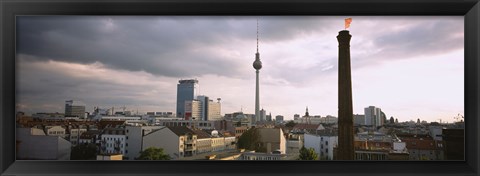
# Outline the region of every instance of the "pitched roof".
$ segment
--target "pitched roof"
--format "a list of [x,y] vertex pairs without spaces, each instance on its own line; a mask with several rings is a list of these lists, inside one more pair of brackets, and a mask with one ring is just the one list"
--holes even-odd
[[197,135],[197,139],[211,138],[211,135],[207,133],[207,132],[203,130],[197,129],[198,130],[193,130],[196,135]]
[[166,127],[168,128],[174,133],[179,136],[182,136],[189,133],[191,134],[195,134],[196,133],[189,128],[184,126],[168,126],[170,127]]
[[315,130],[321,125],[319,124],[313,124],[299,123],[300,124],[296,124],[293,128],[294,129],[308,129],[306,130],[310,129]]

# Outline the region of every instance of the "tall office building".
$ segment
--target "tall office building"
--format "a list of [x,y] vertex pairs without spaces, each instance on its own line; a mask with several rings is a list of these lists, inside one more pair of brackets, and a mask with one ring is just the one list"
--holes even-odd
[[83,102],[75,100],[69,100],[65,101],[65,117],[74,117],[85,118],[85,105]]
[[219,101],[217,102],[215,102],[207,96],[201,95],[202,96],[197,96],[197,100],[198,100],[202,103],[201,108],[202,111],[201,116],[201,120],[212,120],[210,121],[217,120],[221,120],[221,108],[220,99],[216,99]]
[[352,94],[351,77],[350,54],[350,40],[352,36],[350,35],[348,30],[342,30],[337,37],[339,44],[339,48],[338,81],[339,85],[338,100],[338,130],[339,134],[338,138],[337,159],[340,160],[354,160],[354,144],[353,117]]
[[383,114],[380,108],[374,106],[371,106],[364,108],[365,116],[365,125],[373,126],[376,127],[381,126],[385,123],[384,122]]
[[259,116],[260,117],[256,120],[261,121],[263,121],[261,122],[266,121],[266,111],[262,108],[260,111]]
[[185,101],[185,114],[184,118],[187,120],[204,120],[204,121],[208,120],[212,121],[217,120],[221,120],[221,105],[220,101],[216,102],[212,100],[207,96],[201,95],[203,96],[197,96],[197,98],[193,100],[189,100]]
[[199,119],[203,120],[207,120],[208,118],[209,101],[210,101],[209,97],[204,95],[200,95],[199,97],[198,95],[196,99],[200,101],[201,103],[201,118]]
[[259,71],[262,67],[262,63],[260,60],[260,56],[258,48],[258,19],[257,21],[257,51],[255,55],[255,61],[253,62],[253,66],[256,71],[256,87],[255,104],[255,118],[258,119],[259,119],[260,115],[260,111],[259,106],[260,108],[259,95]]
[[195,100],[189,100],[185,101],[185,106],[184,110],[185,112],[184,116],[185,120],[201,120],[202,116],[202,102],[198,100],[194,99]]
[[197,95],[198,87],[198,80],[194,79],[190,79],[186,80],[179,80],[179,84],[177,86],[177,102],[176,113],[177,117],[179,117],[184,118],[185,114],[185,102],[193,100]]
[[206,120],[214,121],[218,120],[222,120],[221,111],[221,105],[220,101],[216,102],[215,102],[212,100],[210,100],[208,104],[208,115]]

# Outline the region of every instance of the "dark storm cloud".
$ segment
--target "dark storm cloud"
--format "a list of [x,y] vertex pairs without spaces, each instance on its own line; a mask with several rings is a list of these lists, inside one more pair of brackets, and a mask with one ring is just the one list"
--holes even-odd
[[[228,44],[233,45],[229,39],[233,35],[222,33],[221,30],[229,27],[228,23],[220,23],[213,20],[201,20],[180,19],[174,22],[174,18],[160,18],[146,17],[138,18],[116,17],[112,18],[106,17],[19,17],[17,25],[18,33],[18,44],[17,50],[19,54],[27,54],[55,60],[79,63],[91,63],[98,61],[109,67],[114,68],[135,71],[143,70],[158,75],[178,77],[207,74],[226,74],[222,68],[236,68],[228,66],[233,64],[209,51],[195,51],[206,46],[212,46]],[[229,69],[230,73],[235,74],[236,70]]]
[[269,42],[283,41],[287,40],[292,39],[301,35],[306,36],[310,35],[314,33],[321,33],[331,29],[336,24],[331,21],[340,21],[339,25],[343,23],[341,23],[342,18],[336,17],[327,17],[305,16],[300,17],[262,17],[260,21],[265,23],[260,25],[260,29],[261,38]]
[[[17,50],[19,54],[33,55],[42,58],[85,64],[98,61],[111,68],[138,71],[142,70],[153,74],[174,77],[187,77],[195,75],[214,74],[226,76],[233,76],[241,74],[238,64],[243,64],[233,58],[225,59],[213,50],[205,50],[205,48],[224,47],[235,48],[240,40],[251,40],[253,49],[255,45],[256,29],[255,17],[123,17],[97,17],[73,16],[33,17],[26,16],[17,18]],[[312,17],[261,17],[260,22],[261,42],[272,42],[289,40],[299,35],[318,32],[317,28],[323,24]]]

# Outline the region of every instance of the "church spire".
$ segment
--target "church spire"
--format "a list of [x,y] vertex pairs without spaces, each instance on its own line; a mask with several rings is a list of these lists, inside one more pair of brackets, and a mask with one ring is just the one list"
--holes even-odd
[[308,117],[309,117],[308,107],[307,105],[306,110],[305,116]]

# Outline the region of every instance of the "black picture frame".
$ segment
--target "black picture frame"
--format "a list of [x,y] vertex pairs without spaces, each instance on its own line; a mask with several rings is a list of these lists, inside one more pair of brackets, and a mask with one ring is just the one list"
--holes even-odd
[[[457,175],[470,176],[479,175],[480,142],[478,133],[479,123],[479,75],[480,41],[479,37],[480,25],[480,5],[478,0],[326,0],[189,0],[162,0],[158,1],[146,0],[109,0],[105,1],[93,0],[0,0],[1,17],[0,30],[1,35],[0,54],[1,79],[0,134],[0,172],[4,175],[278,175],[420,175]],[[373,161],[369,162],[343,161],[316,162],[300,161],[179,161],[155,162],[123,161],[116,162],[86,161],[15,161],[15,19],[15,15],[250,15],[398,15],[430,15],[434,16],[457,15],[465,17],[465,83],[465,161],[434,161],[424,162],[404,161]]]

